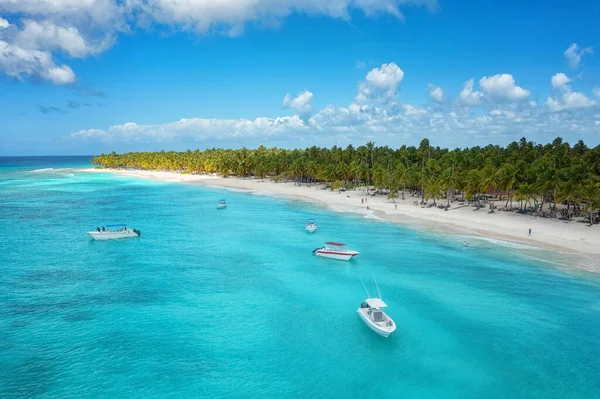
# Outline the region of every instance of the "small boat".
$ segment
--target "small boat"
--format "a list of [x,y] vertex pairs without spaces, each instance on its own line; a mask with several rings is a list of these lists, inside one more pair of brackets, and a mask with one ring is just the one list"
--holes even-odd
[[305,230],[310,233],[313,233],[317,231],[318,227],[315,220],[315,219],[310,218],[312,219],[307,219]]
[[137,237],[141,234],[140,230],[127,228],[127,226],[122,224],[114,225],[101,226],[103,228],[97,227],[96,231],[87,232],[88,235],[95,240],[104,240],[119,239],[124,238]]
[[222,209],[226,208],[227,205],[225,200],[223,199],[218,201],[217,209]]
[[313,254],[322,257],[340,260],[348,260],[358,255],[360,253],[357,251],[349,250],[346,246],[346,244],[334,242],[326,242],[324,246],[313,250]]
[[379,297],[371,297],[369,291],[365,288],[368,297],[365,301],[361,303],[360,308],[357,309],[357,312],[365,324],[372,330],[380,336],[387,337],[396,330],[396,324],[382,309],[388,306],[381,298],[381,295],[378,287],[376,281],[375,282]]

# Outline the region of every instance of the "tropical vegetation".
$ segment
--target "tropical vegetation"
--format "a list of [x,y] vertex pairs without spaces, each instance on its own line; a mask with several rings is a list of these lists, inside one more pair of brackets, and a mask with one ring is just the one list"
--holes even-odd
[[187,173],[216,173],[225,177],[232,176],[263,179],[270,178],[274,181],[292,181],[299,185],[321,184],[332,189],[355,189],[362,187],[386,194],[391,198],[412,196],[420,203],[449,207],[453,201],[469,201],[476,206],[489,206],[491,213],[495,209],[514,210],[546,217],[558,217],[566,219],[585,215],[591,224],[596,223],[596,213],[600,205],[600,145],[590,149],[581,140],[572,146],[558,137],[549,144],[537,144],[523,138],[504,147],[496,145],[451,150],[430,145],[429,139],[423,139],[418,146],[402,146],[396,149],[385,146],[378,147],[372,142],[356,147],[350,145],[346,147],[293,149],[259,147],[255,149],[213,149],[179,152],[169,151],[102,154],[93,158],[92,163],[109,168],[128,168],[176,171]]

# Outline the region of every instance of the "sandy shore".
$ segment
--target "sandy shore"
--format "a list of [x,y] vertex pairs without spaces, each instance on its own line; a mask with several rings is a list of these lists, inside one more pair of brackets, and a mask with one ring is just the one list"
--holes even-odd
[[[499,239],[570,252],[576,252],[588,254],[600,254],[600,226],[588,227],[585,223],[567,222],[551,219],[544,219],[507,212],[496,212],[490,215],[487,209],[476,210],[472,207],[460,207],[456,206],[448,211],[436,208],[423,208],[412,203],[415,199],[407,195],[405,200],[396,199],[396,204],[384,196],[366,196],[365,191],[349,191],[340,193],[336,191],[324,190],[322,185],[298,186],[293,183],[275,183],[267,180],[228,178],[210,175],[194,175],[160,171],[123,170],[101,169],[85,169],[82,171],[102,173],[109,172],[127,176],[146,178],[163,181],[186,183],[197,183],[221,188],[250,191],[254,194],[304,200],[324,205],[335,211],[346,212],[377,216],[385,220],[411,227],[469,235],[477,235],[490,238]],[[367,203],[361,203],[361,199],[366,199]],[[531,227],[532,235],[527,234]]]

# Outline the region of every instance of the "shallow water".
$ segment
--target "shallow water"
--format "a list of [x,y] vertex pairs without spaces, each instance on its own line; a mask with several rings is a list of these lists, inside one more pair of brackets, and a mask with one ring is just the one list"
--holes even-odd
[[[359,216],[334,213],[313,205],[210,188],[77,171],[88,162],[85,158],[0,159],[0,397],[255,397],[558,398],[592,398],[600,392],[600,280],[597,275],[566,269],[570,258],[544,250],[512,247],[502,242],[470,239],[470,248],[462,248],[462,238],[416,231]],[[362,323],[355,310],[366,296],[360,278],[367,283],[373,273],[399,329],[388,340],[377,336]],[[84,232],[117,222],[142,230],[141,238],[109,242],[90,241]],[[311,250],[328,240],[343,241],[362,254],[349,263],[313,257]],[[321,229],[313,236],[304,232],[303,223],[307,217],[315,217]],[[216,201],[226,197],[228,208],[217,212]]]

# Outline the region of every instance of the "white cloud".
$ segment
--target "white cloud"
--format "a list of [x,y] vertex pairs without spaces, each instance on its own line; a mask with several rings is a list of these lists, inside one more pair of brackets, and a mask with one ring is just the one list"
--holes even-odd
[[76,78],[71,68],[65,65],[57,66],[54,62],[49,52],[27,49],[0,40],[0,69],[9,76],[18,79],[22,79],[26,77],[36,76],[42,79],[61,85],[75,82]]
[[404,77],[404,72],[394,62],[384,64],[379,68],[373,68],[366,76],[365,80],[360,83],[358,93],[356,97],[356,101],[361,103],[369,101],[385,101],[392,100],[396,97],[398,88]]
[[302,113],[310,112],[311,110],[313,95],[313,93],[305,89],[294,98],[288,93],[284,98],[282,105],[286,108],[290,107]]
[[600,88],[598,87],[594,87],[593,92],[596,97],[600,98]]
[[563,73],[558,73],[551,77],[551,83],[553,88],[559,90],[570,90],[570,87],[566,84],[572,81],[573,80]]
[[514,77],[510,74],[498,74],[493,76],[481,78],[479,82],[480,87],[485,94],[489,94],[494,100],[504,101],[502,100],[516,101],[525,100],[531,92],[516,85]]
[[578,68],[580,64],[582,56],[585,54],[593,54],[593,50],[592,47],[580,48],[577,43],[572,43],[569,47],[564,53],[564,56],[567,58],[569,66],[572,68]]
[[112,45],[112,39],[107,37],[94,43],[90,43],[83,38],[77,28],[72,26],[58,26],[49,21],[45,21],[39,22],[31,20],[26,20],[23,24],[23,29],[17,33],[15,41],[20,47],[30,49],[37,49],[41,48],[52,51],[59,50],[66,52],[70,57],[79,58],[98,53],[103,51]]
[[588,108],[592,107],[596,105],[596,101],[589,98],[584,94],[579,92],[573,92],[569,90],[564,93],[558,98],[548,98],[546,102],[547,107],[551,112],[555,112],[568,110]]
[[429,92],[429,97],[435,101],[438,102],[443,102],[443,90],[439,87],[432,84],[428,84]]
[[484,94],[481,92],[475,91],[473,90],[474,86],[474,79],[471,79],[463,84],[463,88],[458,97],[458,102],[463,105],[473,107],[482,105],[482,101]]
[[71,139],[85,139],[98,140],[109,143],[116,142],[171,142],[175,140],[188,139],[199,141],[210,139],[232,139],[253,137],[257,136],[264,138],[269,136],[284,135],[294,131],[302,132],[308,129],[297,115],[290,117],[268,118],[257,118],[253,120],[243,119],[233,120],[196,118],[184,119],[171,123],[152,125],[142,125],[132,122],[111,126],[107,130],[97,129],[80,130],[69,135]]
[[[52,59],[55,52],[63,52],[73,58],[82,58],[105,51],[115,43],[118,34],[140,28],[150,28],[155,25],[160,25],[174,31],[191,31],[199,34],[216,33],[237,36],[243,33],[246,25],[273,26],[288,16],[295,13],[349,20],[352,11],[358,11],[370,18],[381,13],[403,19],[401,8],[415,6],[428,6],[431,10],[437,6],[437,0],[334,0],[330,1],[308,0],[176,0],[0,0],[0,14],[17,17],[12,26],[17,28],[5,29],[11,26],[6,19],[0,17],[0,38],[8,47],[21,49],[32,54],[44,53],[44,58]],[[64,80],[68,66],[64,66],[58,71],[47,69],[45,76],[38,68],[23,68],[17,75],[60,82]],[[6,61],[0,65],[0,71],[14,76],[14,68],[11,61],[11,69],[5,69]],[[46,75],[63,77],[50,80]],[[14,32],[2,35],[5,30]],[[3,58],[9,57],[4,53]]]

